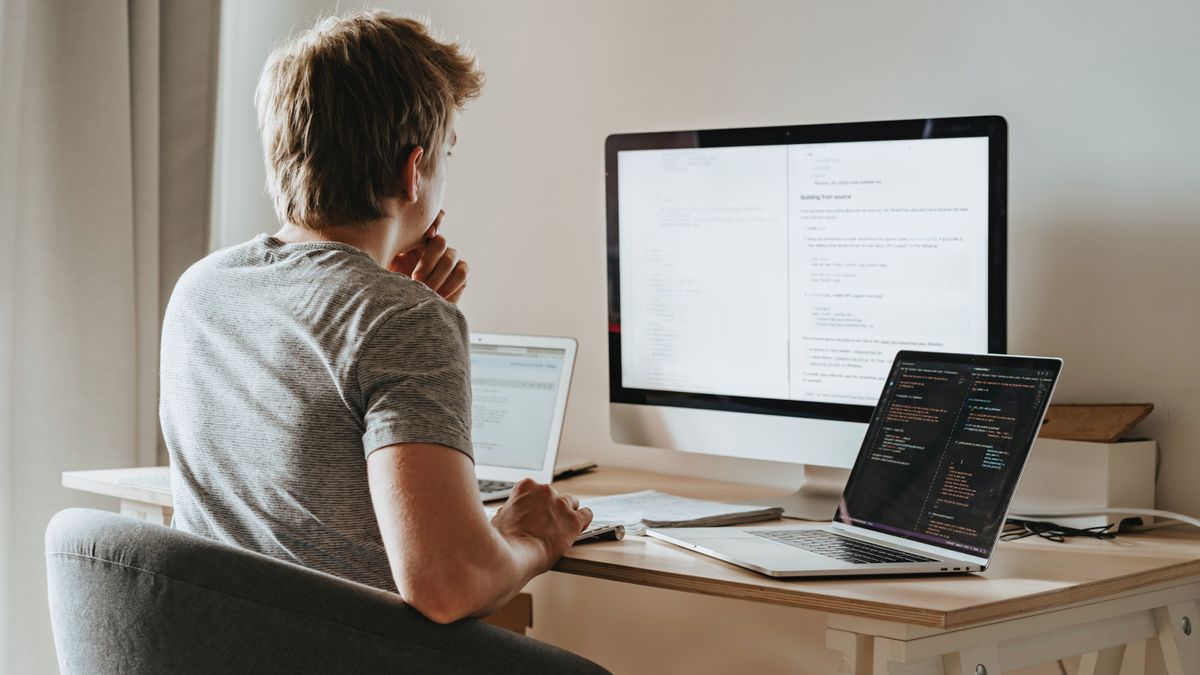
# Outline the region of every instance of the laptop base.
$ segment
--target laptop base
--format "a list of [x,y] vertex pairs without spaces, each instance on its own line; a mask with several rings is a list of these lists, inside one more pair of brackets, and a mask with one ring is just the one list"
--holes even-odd
[[[646,531],[647,535],[765,575],[780,578],[894,575],[919,574],[957,574],[982,571],[982,567],[948,559],[931,559],[925,562],[855,564],[762,539],[754,535],[754,531],[779,532],[788,529],[776,526],[759,528],[724,527],[712,528],[651,528]],[[828,530],[824,526],[813,530]]]

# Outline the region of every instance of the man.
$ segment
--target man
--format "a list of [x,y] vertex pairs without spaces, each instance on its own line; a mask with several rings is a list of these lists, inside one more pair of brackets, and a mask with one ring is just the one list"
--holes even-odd
[[483,77],[459,46],[439,42],[417,21],[371,11],[325,21],[273,52],[264,70],[256,97],[270,193],[282,226],[278,232],[212,254],[185,272],[175,289],[164,321],[161,368],[161,422],[171,457],[176,527],[397,593],[417,611],[438,624],[487,615],[505,605],[530,579],[550,568],[592,518],[589,510],[546,485],[524,480],[490,523],[479,501],[472,460],[467,324],[455,304],[468,285],[468,266],[438,231],[456,112],[479,93]]

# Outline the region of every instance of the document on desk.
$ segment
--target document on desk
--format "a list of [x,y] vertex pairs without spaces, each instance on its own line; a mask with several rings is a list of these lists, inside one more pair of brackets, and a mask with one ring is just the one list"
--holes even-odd
[[778,518],[783,513],[783,508],[731,504],[680,497],[652,490],[638,492],[581,499],[581,505],[592,509],[595,523],[622,524],[628,534],[641,534],[649,527],[707,527],[747,523]]

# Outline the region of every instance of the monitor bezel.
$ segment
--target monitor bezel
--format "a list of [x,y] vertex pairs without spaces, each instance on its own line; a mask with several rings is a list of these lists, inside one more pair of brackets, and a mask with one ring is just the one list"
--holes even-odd
[[620,294],[618,152],[633,150],[676,149],[741,146],[973,137],[988,137],[988,303],[987,352],[1001,354],[1007,350],[1007,123],[1002,116],[976,116],[742,128],[612,134],[605,141],[607,240],[609,401],[619,403],[701,409],[867,423],[875,406],[632,388],[623,386],[620,332]]

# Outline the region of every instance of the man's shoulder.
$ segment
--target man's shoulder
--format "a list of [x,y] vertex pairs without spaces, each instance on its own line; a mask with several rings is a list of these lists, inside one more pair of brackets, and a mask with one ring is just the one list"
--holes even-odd
[[324,306],[324,321],[337,323],[351,341],[360,344],[369,341],[376,335],[386,335],[385,341],[394,339],[397,333],[405,333],[409,339],[463,338],[466,332],[466,321],[458,307],[443,298],[424,284],[405,275],[389,271],[361,252],[332,248],[312,254],[322,273],[313,277],[314,294],[322,297],[313,305]]
[[180,279],[192,283],[209,281],[222,276],[237,278],[243,276],[261,276],[263,280],[281,283],[296,281],[303,283],[309,291],[334,293],[356,300],[374,299],[389,307],[414,305],[441,297],[425,285],[406,276],[382,268],[365,253],[351,246],[334,242],[313,242],[297,245],[282,246],[270,237],[260,235],[248,241],[214,251],[191,266]]
[[348,245],[329,243],[285,247],[271,246],[269,238],[260,237],[215,251],[191,266],[178,281],[172,300],[191,304],[197,301],[272,306],[293,314],[304,323],[339,326],[350,334],[367,335],[376,327],[392,319],[404,322],[405,316],[420,321],[432,315],[452,323],[462,323],[461,311],[424,284],[381,267],[365,253]]
[[321,276],[321,283],[328,285],[330,290],[345,295],[347,299],[371,305],[381,311],[401,311],[430,302],[445,302],[440,296],[427,286],[407,276],[384,269],[368,257],[330,249],[326,254],[329,259],[322,261],[329,274]]

